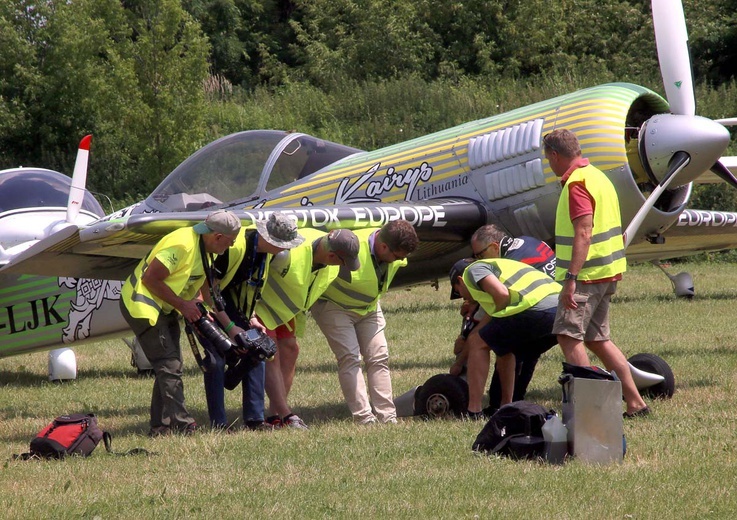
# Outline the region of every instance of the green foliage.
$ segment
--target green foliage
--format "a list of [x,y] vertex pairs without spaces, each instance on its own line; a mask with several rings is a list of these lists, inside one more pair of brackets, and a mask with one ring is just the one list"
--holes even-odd
[[133,34],[131,55],[143,107],[142,122],[132,140],[138,152],[138,167],[148,173],[148,182],[140,187],[145,194],[154,188],[190,151],[193,143],[197,142],[201,136],[201,115],[204,109],[204,94],[202,86],[207,75],[206,58],[210,50],[199,27],[181,7],[179,0],[141,0],[133,3],[128,13],[128,20]]
[[[117,199],[144,196],[182,160],[209,141],[235,131],[256,128],[294,129],[368,150],[599,83],[625,80],[662,92],[648,0],[570,0],[565,2],[486,0],[455,2],[440,0],[77,0],[72,2],[19,0],[0,3],[0,167],[38,165],[70,173],[78,141],[88,132],[94,135],[88,185]],[[737,28],[734,0],[684,0],[696,78],[699,113],[713,118],[737,115],[734,69]]]
[[178,0],[149,0],[137,2],[127,10],[116,0],[80,0],[73,2],[45,3],[23,2],[12,9],[7,2],[0,11],[4,46],[0,54],[0,69],[3,79],[0,85],[0,113],[7,116],[0,125],[0,149],[6,151],[8,165],[38,165],[71,173],[77,143],[87,132],[95,135],[90,165],[89,187],[118,196],[130,191],[138,195],[148,193],[192,148],[202,133],[201,117],[204,107],[202,84],[207,75],[206,61],[209,49],[197,26],[179,6]]

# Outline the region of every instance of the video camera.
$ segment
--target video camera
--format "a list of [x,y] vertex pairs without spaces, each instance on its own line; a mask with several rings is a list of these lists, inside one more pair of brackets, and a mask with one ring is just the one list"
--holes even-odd
[[[236,335],[234,345],[220,327],[207,317],[208,310],[199,302],[198,307],[203,315],[192,324],[204,348],[210,355],[217,356],[224,359],[227,366],[225,373],[225,387],[231,390],[238,386],[246,371],[255,366],[260,362],[272,358],[276,352],[276,345],[274,341],[262,332],[256,329],[248,329]],[[216,363],[211,358],[207,364],[211,367]],[[203,367],[206,371],[208,367]]]
[[229,352],[233,346],[228,336],[212,320],[208,319],[208,311],[200,301],[196,305],[202,314],[201,317],[192,323],[193,327],[200,338],[205,338],[205,342],[201,342],[204,348],[211,352],[215,353],[221,357],[227,358]]
[[236,343],[241,350],[245,351],[245,355],[238,358],[235,363],[228,363],[224,376],[224,385],[226,389],[231,390],[235,389],[242,380],[245,373],[262,361],[270,359],[276,354],[276,344],[269,336],[256,329],[249,329],[235,336]]

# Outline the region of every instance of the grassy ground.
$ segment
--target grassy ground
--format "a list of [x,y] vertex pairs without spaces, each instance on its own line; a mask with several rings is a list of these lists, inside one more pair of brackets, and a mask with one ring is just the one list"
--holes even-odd
[[[341,397],[332,353],[311,320],[302,347],[291,403],[311,427],[309,431],[226,434],[207,432],[188,438],[146,438],[151,379],[139,379],[129,364],[129,352],[120,340],[77,348],[79,376],[76,381],[59,385],[46,382],[46,353],[0,360],[0,460],[0,506],[3,518],[227,518],[282,515],[318,518],[733,518],[737,515],[735,434],[737,335],[733,311],[737,297],[737,269],[729,264],[680,264],[671,271],[689,270],[695,278],[697,295],[692,302],[674,299],[667,279],[653,266],[635,266],[626,276],[613,306],[613,338],[628,355],[649,351],[665,358],[675,373],[677,389],[672,400],[651,402],[654,417],[624,423],[629,451],[622,465],[596,467],[574,460],[561,467],[475,455],[469,448],[482,425],[474,422],[403,420],[397,426],[354,427]],[[396,396],[449,367],[459,323],[456,304],[448,301],[448,283],[443,279],[438,292],[428,286],[393,292],[384,299]],[[60,461],[10,461],[12,454],[27,451],[30,438],[54,416],[74,412],[94,412],[113,437],[113,448],[119,452],[141,446],[153,454],[116,458],[99,446],[91,458]],[[527,398],[560,411],[560,352],[554,349],[543,356]],[[200,375],[185,350],[187,403],[200,423],[206,423],[206,408]],[[227,394],[230,417],[239,417],[239,390]]]

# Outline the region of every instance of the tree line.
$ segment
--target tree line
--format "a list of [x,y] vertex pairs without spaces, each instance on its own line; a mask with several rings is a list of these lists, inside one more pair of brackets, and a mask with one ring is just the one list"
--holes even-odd
[[[71,173],[77,144],[84,134],[94,134],[88,186],[122,204],[147,194],[182,160],[206,143],[227,133],[254,128],[294,129],[364,149],[372,149],[592,85],[612,81],[630,81],[662,91],[648,0],[465,0],[461,3],[448,0],[16,0],[0,4],[0,168],[31,164]],[[737,116],[737,0],[684,0],[697,88],[698,113],[711,117]]]

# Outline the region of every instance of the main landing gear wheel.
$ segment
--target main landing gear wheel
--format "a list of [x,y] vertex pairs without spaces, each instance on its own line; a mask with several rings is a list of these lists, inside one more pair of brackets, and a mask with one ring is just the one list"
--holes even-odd
[[460,377],[449,374],[438,374],[430,378],[422,385],[417,390],[415,405],[415,414],[437,419],[442,418],[459,417],[467,411],[468,403],[468,386],[465,380]]
[[641,390],[641,394],[655,398],[671,398],[675,389],[675,381],[673,373],[668,364],[660,357],[654,354],[648,353],[639,353],[629,358],[628,362],[635,367],[646,372],[653,373],[661,376],[665,379],[659,383]]

